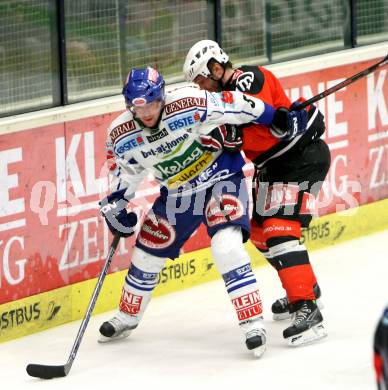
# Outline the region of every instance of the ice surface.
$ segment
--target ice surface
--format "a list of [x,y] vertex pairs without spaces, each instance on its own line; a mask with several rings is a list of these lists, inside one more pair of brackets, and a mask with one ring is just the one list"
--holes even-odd
[[284,294],[275,273],[269,265],[255,270],[263,298],[268,336],[268,349],[262,358],[257,360],[245,349],[244,339],[237,325],[235,314],[221,280],[155,299],[151,303],[140,326],[128,339],[102,345],[97,343],[98,328],[103,321],[110,318],[114,312],[93,316],[71,371],[68,377],[46,381],[29,377],[24,370],[28,362],[55,365],[65,363],[77,332],[80,322],[69,324],[0,345],[1,388],[6,389],[150,389],[154,388],[173,389],[285,389],[289,390],[298,389],[341,389],[364,390],[376,388],[372,366],[372,338],[377,321],[388,299],[388,230],[378,233],[311,253],[311,259],[323,293],[325,325],[329,334],[327,338],[312,345],[296,348],[288,347],[282,337],[282,332],[288,322],[274,322],[271,317],[270,306],[273,300]]

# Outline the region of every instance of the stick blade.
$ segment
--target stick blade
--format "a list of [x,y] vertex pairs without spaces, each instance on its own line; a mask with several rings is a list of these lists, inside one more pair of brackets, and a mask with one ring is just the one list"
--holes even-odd
[[67,375],[69,371],[69,367],[66,365],[55,366],[35,364],[28,364],[26,368],[28,375],[39,378],[44,379],[51,379],[61,377],[63,377]]

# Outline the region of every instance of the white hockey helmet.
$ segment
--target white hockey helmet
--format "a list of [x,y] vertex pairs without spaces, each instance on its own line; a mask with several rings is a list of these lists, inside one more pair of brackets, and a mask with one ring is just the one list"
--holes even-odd
[[210,40],[201,40],[192,46],[187,55],[184,63],[183,70],[185,77],[188,82],[192,82],[199,74],[205,77],[210,77],[210,72],[207,65],[210,59],[214,59],[221,64],[225,64],[229,61],[229,57],[220,47],[217,42]]

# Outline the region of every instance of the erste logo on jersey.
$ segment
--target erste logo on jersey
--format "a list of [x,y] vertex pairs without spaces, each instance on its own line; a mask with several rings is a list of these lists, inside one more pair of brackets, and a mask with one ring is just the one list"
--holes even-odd
[[116,143],[115,148],[115,152],[118,154],[122,154],[130,150],[138,147],[144,145],[144,140],[141,134],[140,135],[141,131],[139,131],[134,134],[130,136],[125,137],[121,139]]
[[170,130],[173,131],[178,130],[184,128],[190,128],[194,126],[196,122],[200,120],[200,116],[198,112],[197,112],[193,115],[182,114],[180,115],[176,115],[172,118],[166,121]]

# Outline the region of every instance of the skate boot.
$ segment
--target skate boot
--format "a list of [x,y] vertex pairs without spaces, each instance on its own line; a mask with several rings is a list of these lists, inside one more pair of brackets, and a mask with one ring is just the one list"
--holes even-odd
[[[289,312],[289,302],[287,297],[283,297],[275,301],[272,305],[271,310],[273,314],[273,319],[276,321],[287,319],[291,317],[291,315]],[[317,300],[317,304],[320,310],[322,310],[324,306],[321,299],[320,300],[321,295],[321,291],[319,285],[317,284],[316,283],[313,289],[315,296]]]
[[288,345],[293,346],[297,346],[310,343],[318,340],[328,335],[323,325],[323,318],[315,300],[302,300],[290,305],[290,310],[292,314],[292,325],[283,331],[283,337],[288,341]]
[[133,329],[137,327],[138,323],[138,319],[135,317],[124,313],[119,311],[112,319],[103,323],[99,329],[100,335],[98,342],[103,343],[111,341],[116,340],[122,339],[129,336]]
[[262,317],[244,321],[239,324],[245,336],[246,340],[246,345],[248,349],[253,352],[254,356],[258,358],[262,356],[266,349],[266,330],[263,321]]

